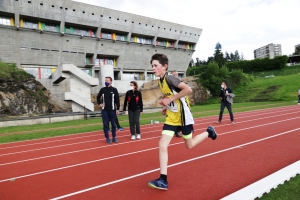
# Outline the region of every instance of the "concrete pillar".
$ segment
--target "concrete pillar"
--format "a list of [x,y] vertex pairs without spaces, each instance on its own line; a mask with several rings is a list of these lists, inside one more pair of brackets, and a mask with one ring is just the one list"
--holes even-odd
[[157,35],[156,35],[153,40],[152,45],[156,46],[154,45],[156,45]]
[[175,44],[175,48],[179,48],[178,47],[179,40],[176,40]]
[[[17,31],[15,41],[16,45],[15,46],[15,56],[14,54],[15,58],[16,64],[18,68],[21,68],[20,57],[21,59],[20,50],[20,31]],[[14,14],[15,27],[20,27],[20,17],[19,12],[20,14],[19,7],[19,1],[13,1],[14,3],[14,8],[15,16]]]
[[130,31],[127,36],[127,42],[130,42],[132,33]]
[[147,70],[145,68],[144,75],[144,80],[147,80]]
[[[59,49],[59,53],[57,65],[58,67],[62,62],[62,46],[64,42],[64,38],[62,34],[60,38],[59,37],[60,42]],[[65,9],[61,9],[61,16],[60,31],[62,33],[64,33],[65,21]],[[62,7],[65,7],[66,1],[67,0],[63,0],[62,3]]]

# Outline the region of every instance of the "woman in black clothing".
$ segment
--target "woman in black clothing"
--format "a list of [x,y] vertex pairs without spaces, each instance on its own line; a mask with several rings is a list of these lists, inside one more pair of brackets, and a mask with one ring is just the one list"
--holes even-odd
[[128,113],[130,126],[131,138],[133,140],[137,139],[141,139],[140,126],[140,115],[143,111],[143,108],[142,95],[140,91],[138,91],[138,86],[137,82],[133,81],[131,81],[130,84],[130,90],[127,91],[126,94],[124,101],[123,113],[125,114],[126,112],[126,107],[128,103]]

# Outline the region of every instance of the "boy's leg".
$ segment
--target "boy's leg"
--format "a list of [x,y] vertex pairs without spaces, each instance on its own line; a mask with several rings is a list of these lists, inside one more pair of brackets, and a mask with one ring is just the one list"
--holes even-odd
[[160,172],[160,178],[150,181],[148,181],[148,185],[153,188],[159,189],[166,190],[168,189],[167,174],[168,154],[168,147],[172,138],[173,138],[175,131],[177,131],[178,127],[177,126],[173,126],[167,125],[165,124],[163,128],[162,135],[162,136],[159,142],[159,152]]
[[204,132],[198,135],[193,138],[192,136],[193,130],[193,125],[182,126],[182,134],[185,141],[185,143],[186,147],[190,149],[194,147],[200,143],[207,138],[208,138],[209,135],[207,131]]
[[159,155],[160,169],[160,173],[166,175],[167,175],[167,171],[168,157],[168,147],[173,136],[175,132],[171,132],[168,134],[164,134],[163,132],[161,139],[160,137],[159,146]]

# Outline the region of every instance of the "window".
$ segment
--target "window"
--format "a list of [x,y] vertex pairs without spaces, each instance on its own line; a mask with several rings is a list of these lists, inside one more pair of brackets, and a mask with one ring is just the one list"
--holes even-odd
[[174,41],[170,41],[172,42],[163,39],[159,39],[157,40],[156,41],[156,45],[160,46],[171,47],[175,47],[175,42]]
[[24,26],[25,28],[38,29],[38,22],[36,21],[24,20]]
[[10,26],[11,25],[11,21],[13,21],[13,18],[3,17],[0,16],[0,24],[2,25],[6,25]]
[[68,34],[80,35],[90,37],[95,37],[95,31],[87,29],[74,27],[67,27],[69,26],[65,27],[65,31],[64,32]]
[[144,37],[140,36],[132,36],[130,40],[132,42],[144,44],[152,44],[153,39],[151,38]]

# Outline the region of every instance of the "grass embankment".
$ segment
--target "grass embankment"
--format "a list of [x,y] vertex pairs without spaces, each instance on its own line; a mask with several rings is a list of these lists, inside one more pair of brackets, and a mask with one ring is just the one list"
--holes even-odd
[[239,89],[233,90],[236,95],[234,102],[252,102],[275,101],[297,101],[298,99],[297,93],[299,89],[300,85],[300,74],[294,74],[287,76],[276,76],[272,78],[264,78],[258,77],[254,78],[254,81],[249,84],[249,85]]

